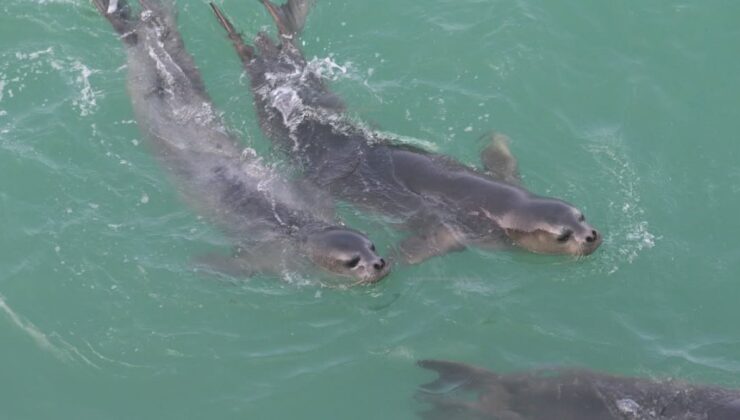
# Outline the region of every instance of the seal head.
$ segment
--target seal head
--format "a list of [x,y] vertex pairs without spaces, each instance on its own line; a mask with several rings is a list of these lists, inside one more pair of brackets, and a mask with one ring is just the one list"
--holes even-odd
[[535,253],[583,256],[591,254],[602,244],[603,236],[587,222],[583,213],[573,206],[563,201],[549,198],[534,197],[529,200],[525,200],[513,211],[504,216],[502,225],[508,237],[519,246]]
[[356,279],[358,284],[374,283],[380,280],[388,274],[390,266],[386,261],[377,254],[375,246],[365,235],[357,231],[346,228],[332,227],[310,234],[307,239],[308,255],[315,264],[332,273]]

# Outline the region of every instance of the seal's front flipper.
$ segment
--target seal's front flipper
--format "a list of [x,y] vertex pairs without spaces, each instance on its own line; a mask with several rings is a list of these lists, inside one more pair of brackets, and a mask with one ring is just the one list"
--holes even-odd
[[[415,398],[422,402],[430,404],[432,408],[418,413],[423,420],[448,420],[452,419],[461,420],[475,420],[488,418],[480,409],[477,401],[470,401],[454,398],[448,398],[440,396],[431,396],[418,393]],[[495,417],[496,420],[501,418]]]
[[[433,381],[419,387],[418,398],[433,405],[432,409],[424,413],[424,418],[433,419],[488,419],[511,420],[525,420],[525,417],[513,411],[509,401],[511,396],[510,392],[503,383],[500,376],[488,370],[461,363],[439,360],[419,360],[417,366],[437,372],[439,377]],[[479,398],[472,400],[468,398],[460,399],[446,397],[443,395],[458,391],[471,391],[477,393]]]
[[428,359],[418,361],[417,365],[423,368],[437,372],[439,376],[436,380],[420,386],[420,390],[430,393],[445,393],[458,388],[469,389],[479,385],[483,382],[485,377],[491,375],[491,379],[495,379],[497,375],[479,368],[461,363],[439,360],[434,360]]
[[108,19],[112,26],[121,37],[124,42],[132,45],[136,43],[136,36],[134,32],[138,19],[132,17],[131,10],[126,0],[92,0],[101,15]]
[[244,278],[251,277],[259,272],[248,265],[245,260],[235,256],[227,256],[216,254],[207,254],[197,258],[195,264],[197,269],[232,277],[240,277]]
[[484,167],[490,175],[499,180],[513,184],[520,184],[520,179],[517,161],[511,152],[509,146],[509,138],[503,134],[497,133],[486,134],[485,137],[489,138],[489,142],[485,148],[481,151],[481,160]]
[[286,270],[293,268],[291,265],[292,260],[284,258],[284,244],[277,242],[269,242],[245,248],[241,246],[235,247],[231,257],[217,254],[208,254],[197,259],[197,265],[208,271],[234,277],[251,277],[259,274],[280,275]]
[[285,4],[278,6],[267,0],[260,0],[272,17],[275,22],[281,36],[290,41],[303,30],[310,7],[310,2],[307,0],[288,0]]
[[255,52],[253,47],[245,43],[240,33],[237,32],[232,24],[229,20],[215,4],[211,1],[210,5],[217,19],[226,32],[243,64],[246,64],[252,60],[255,56]]
[[418,264],[430,258],[443,255],[450,252],[457,252],[466,249],[463,244],[458,238],[460,237],[453,230],[444,225],[440,225],[432,230],[421,235],[410,236],[401,242],[399,251],[403,260],[409,264]]

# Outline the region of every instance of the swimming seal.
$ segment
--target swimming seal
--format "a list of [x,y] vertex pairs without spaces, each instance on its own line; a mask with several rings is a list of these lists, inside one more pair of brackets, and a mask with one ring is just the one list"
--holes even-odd
[[[651,419],[674,420],[740,420],[740,390],[731,390],[718,387],[693,385],[673,380],[657,380],[623,377],[585,370],[552,369],[522,373],[498,374],[484,369],[455,362],[432,360],[418,361],[419,366],[439,373],[438,379],[421,386],[418,395],[419,399],[431,405],[431,409],[421,414],[424,419],[477,419],[536,420],[566,419],[571,420],[646,420]],[[477,395],[476,399],[464,398],[466,393]]]
[[602,236],[587,222],[582,212],[565,201],[534,194],[521,187],[516,162],[503,136],[494,136],[482,155],[484,169],[476,169],[444,156],[394,142],[384,134],[375,132],[355,123],[346,117],[342,101],[330,92],[321,76],[311,69],[296,42],[308,12],[308,1],[292,0],[281,6],[261,0],[276,23],[280,34],[279,42],[275,43],[264,33],[258,33],[253,45],[247,45],[220,9],[211,2],[211,6],[220,23],[226,30],[249,76],[260,125],[268,137],[281,147],[312,183],[335,197],[365,209],[386,214],[401,221],[410,234],[399,247],[406,262],[415,263],[472,245],[488,248],[519,247],[532,252],[550,254],[589,255],[602,244]]
[[285,180],[252,153],[246,152],[235,137],[231,135],[214,109],[198,70],[185,47],[176,25],[173,3],[154,0],[139,0],[142,11],[136,15],[125,1],[93,0],[100,13],[107,18],[121,37],[127,54],[128,88],[137,122],[141,130],[150,140],[157,157],[176,181],[187,201],[222,228],[238,244],[232,258],[208,257],[208,263],[232,274],[251,274],[257,272],[277,272],[285,268],[302,267],[302,262],[312,263],[332,273],[354,279],[355,283],[377,282],[389,272],[389,266],[377,253],[373,244],[363,233],[342,226],[333,217],[331,208],[322,204],[321,194],[309,186]]

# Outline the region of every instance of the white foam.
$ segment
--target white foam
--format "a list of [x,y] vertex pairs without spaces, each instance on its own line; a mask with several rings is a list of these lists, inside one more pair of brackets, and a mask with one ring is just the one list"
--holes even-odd
[[19,52],[15,52],[16,59],[21,60],[32,61],[36,60],[42,56],[47,55],[53,55],[53,48],[49,46],[49,48],[42,50],[27,53]]
[[89,78],[95,71],[78,61],[74,61],[72,64],[72,69],[80,73],[75,77],[75,84],[80,88],[80,96],[73,101],[73,105],[77,107],[80,111],[81,116],[89,116],[97,107],[97,103],[96,99],[97,93],[93,90],[89,80]]

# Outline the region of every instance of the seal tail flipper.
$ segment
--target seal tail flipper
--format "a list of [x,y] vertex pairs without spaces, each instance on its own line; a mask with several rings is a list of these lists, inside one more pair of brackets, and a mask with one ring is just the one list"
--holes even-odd
[[219,8],[212,1],[209,4],[221,26],[225,29],[238,55],[243,63],[246,64],[252,60],[255,56],[255,51],[253,47],[245,43],[240,33],[237,32],[232,24]]
[[288,0],[285,4],[278,6],[273,3],[269,0],[260,0],[272,17],[275,22],[282,37],[289,42],[293,41],[294,37],[298,35],[304,28],[307,16],[312,3],[308,0]]
[[92,0],[94,4],[101,14],[106,17],[113,27],[121,36],[121,38],[125,43],[133,45],[137,42],[135,30],[138,19],[133,17],[131,10],[126,0]]

